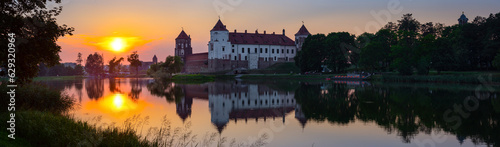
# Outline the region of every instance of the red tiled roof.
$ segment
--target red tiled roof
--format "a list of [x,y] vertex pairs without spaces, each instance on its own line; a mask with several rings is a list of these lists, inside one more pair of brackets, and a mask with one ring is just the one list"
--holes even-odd
[[184,31],[183,29],[176,39],[190,39],[190,38]]
[[310,35],[309,31],[307,29],[303,24],[299,30],[295,35]]
[[229,41],[233,44],[249,44],[270,45],[277,45],[294,46],[295,42],[288,37],[284,35],[278,34],[264,34],[244,33],[229,33]]
[[211,31],[229,31],[225,28],[227,27],[222,23],[220,19],[218,21]]

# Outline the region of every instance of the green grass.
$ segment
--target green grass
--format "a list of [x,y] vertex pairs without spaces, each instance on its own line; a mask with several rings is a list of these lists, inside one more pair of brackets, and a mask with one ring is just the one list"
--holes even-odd
[[42,77],[36,77],[32,80],[35,81],[40,81],[55,80],[70,80],[79,79],[83,79],[86,77],[82,76],[44,76]]
[[475,84],[482,83],[481,78],[484,79],[484,82],[495,84],[500,84],[500,73],[496,72],[442,72],[441,74],[437,74],[437,72],[432,72],[428,75],[417,75],[405,76],[399,75],[395,73],[385,73],[381,75],[372,76],[372,80],[376,81],[391,82],[418,82],[441,83],[473,83]]
[[290,72],[295,73],[300,73],[300,68],[295,65],[295,63],[291,62],[288,62],[284,63],[277,63],[272,65],[267,68],[264,69],[248,70],[248,73],[253,74],[289,74]]

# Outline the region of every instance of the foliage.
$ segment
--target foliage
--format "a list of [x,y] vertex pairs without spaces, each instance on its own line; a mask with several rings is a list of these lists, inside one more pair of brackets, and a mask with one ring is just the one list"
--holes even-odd
[[343,73],[348,66],[349,66],[349,61],[353,61],[358,59],[351,58],[353,57],[354,49],[358,49],[355,46],[355,36],[350,34],[346,32],[339,32],[337,33],[330,33],[327,37],[325,41],[325,43],[327,47],[325,51],[325,52],[327,56],[325,57],[324,64],[330,69],[337,73]]
[[[58,53],[61,52],[61,47],[56,44],[57,39],[66,35],[72,35],[74,29],[65,25],[59,25],[56,21],[56,17],[62,12],[62,7],[54,8],[47,8],[46,5],[48,1],[46,0],[25,0],[21,1],[0,1],[1,8],[0,15],[1,19],[0,30],[0,44],[5,45],[9,44],[9,33],[15,33],[15,39],[16,58],[17,63],[21,60],[23,64],[15,64],[17,81],[21,84],[31,82],[32,78],[36,77],[38,73],[38,66],[40,63],[44,63],[49,67],[58,64],[60,60]],[[7,49],[2,49],[0,52],[0,65],[7,69],[7,62],[8,54]],[[61,0],[56,0],[51,2],[61,3]]]
[[301,70],[302,74],[303,73],[311,71],[321,71],[321,66],[326,54],[325,52],[326,48],[326,44],[323,42],[326,40],[326,36],[323,34],[318,34],[316,35],[308,36],[305,40],[301,51],[299,51],[294,59],[296,64]]
[[107,63],[109,63],[109,74],[114,76],[116,73],[114,72],[118,71],[119,73],[120,69],[120,65],[119,67],[121,61],[125,60],[123,59],[125,58],[121,57],[118,59],[115,57]]
[[104,73],[103,57],[96,52],[94,54],[90,54],[87,58],[85,66],[85,70],[89,75],[96,76],[100,75]]
[[127,61],[129,62],[131,67],[135,67],[136,71],[136,76],[139,72],[138,69],[141,65],[142,67],[142,63],[139,59],[139,54],[138,56],[137,51],[134,51],[132,54],[127,57]]
[[350,42],[353,40],[347,34],[337,33],[330,33],[327,37],[321,34],[309,36],[304,43],[302,51],[298,52],[295,58],[296,64],[301,70],[301,72],[320,71],[322,65],[327,65],[336,72],[343,72],[347,66],[352,65],[359,66],[366,70],[373,71],[392,71],[394,68],[401,75],[413,75],[415,70],[418,75],[427,75],[431,69],[435,69],[440,73],[443,71],[453,71],[492,70],[494,66],[500,64],[494,60],[499,51],[500,45],[500,13],[496,14],[492,14],[487,18],[478,16],[473,22],[461,25],[445,26],[439,23],[428,22],[422,24],[414,18],[412,14],[404,14],[402,18],[395,23],[390,22],[375,34],[364,33],[357,37],[354,43]]
[[39,66],[39,72],[38,76],[70,76],[79,75],[83,75],[84,70],[82,66],[80,65],[76,65],[74,68],[69,66],[65,66],[62,64],[58,64],[50,68],[45,66],[45,64],[41,63]]
[[495,57],[492,63],[493,65],[496,69],[500,70],[500,53],[498,53]]
[[148,75],[154,77],[158,79],[171,79],[173,74],[181,72],[184,65],[184,64],[179,56],[168,56],[165,62],[161,62],[156,64],[151,65],[147,72]]
[[184,64],[179,56],[168,56],[165,61],[165,63],[162,63],[161,66],[165,72],[169,73],[171,75],[175,73],[177,73],[181,72]]

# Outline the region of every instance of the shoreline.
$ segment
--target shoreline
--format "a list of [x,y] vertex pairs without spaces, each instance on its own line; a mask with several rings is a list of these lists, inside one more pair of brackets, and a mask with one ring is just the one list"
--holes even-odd
[[[392,82],[407,83],[446,83],[453,84],[457,83],[464,84],[479,84],[484,83],[496,85],[500,85],[500,73],[494,72],[452,72],[450,73],[435,75],[416,75],[404,76],[391,73],[386,73],[372,76],[364,81],[375,82],[387,82],[394,83]],[[286,74],[239,74],[235,75],[209,74],[181,74],[173,76],[170,80],[174,82],[185,82],[189,83],[193,82],[197,83],[212,82],[220,80],[228,80],[239,79],[243,80],[264,79],[275,79],[298,80],[324,80],[331,77],[339,75],[346,75],[344,74],[334,74],[312,75]],[[77,76],[50,76],[48,77],[37,77],[32,80],[35,81],[65,80],[74,80],[90,78],[91,77]],[[153,78],[146,76],[119,76],[113,78]],[[110,78],[109,76],[104,78]]]

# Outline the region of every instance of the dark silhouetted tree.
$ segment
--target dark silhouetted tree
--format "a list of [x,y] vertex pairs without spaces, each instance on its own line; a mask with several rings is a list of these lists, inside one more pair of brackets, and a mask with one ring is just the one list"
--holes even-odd
[[139,72],[138,69],[139,67],[143,65],[142,64],[140,60],[139,59],[139,54],[138,56],[137,51],[134,51],[132,54],[127,57],[128,62],[130,63],[130,67],[134,67],[136,70],[136,74],[137,76]]
[[[65,25],[59,25],[56,21],[56,17],[62,12],[62,7],[52,8],[48,8],[46,7],[48,0],[24,0],[20,1],[16,0],[6,0],[0,2],[1,11],[0,12],[1,23],[0,28],[0,44],[6,46],[9,42],[9,33],[14,33],[15,35],[16,61],[21,61],[16,63],[16,72],[17,82],[20,84],[31,82],[32,78],[37,76],[39,69],[38,67],[41,62],[50,67],[59,63],[60,59],[59,52],[61,52],[61,47],[56,44],[57,38],[67,35],[72,35],[74,28],[68,27]],[[7,68],[7,49],[2,49],[0,52],[0,64],[6,68]],[[62,0],[55,0],[50,2],[60,3]]]
[[99,76],[99,75],[104,73],[103,58],[103,57],[96,52],[97,53],[91,54],[87,57],[87,58],[85,66],[85,69],[88,74],[92,76]]

